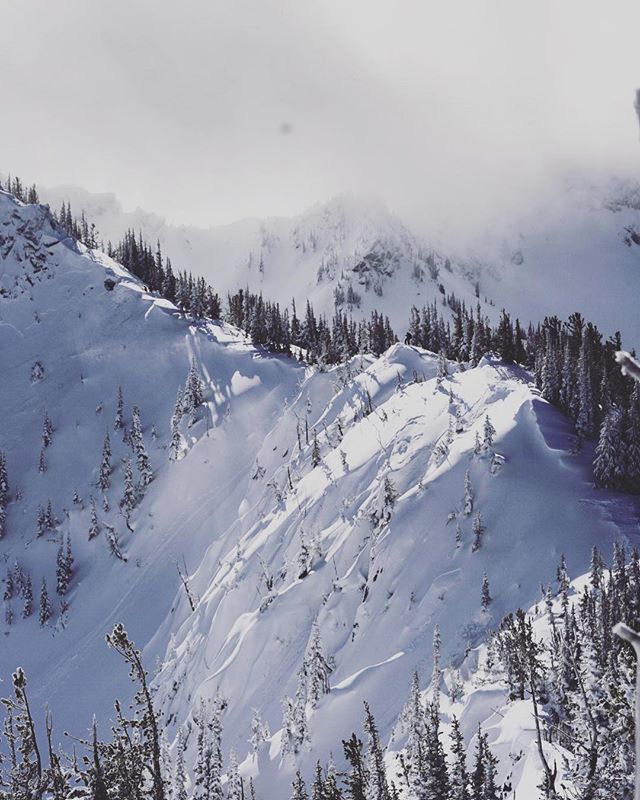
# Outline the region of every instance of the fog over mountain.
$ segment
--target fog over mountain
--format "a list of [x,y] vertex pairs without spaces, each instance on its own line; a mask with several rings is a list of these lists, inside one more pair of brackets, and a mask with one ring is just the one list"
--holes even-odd
[[[0,56],[6,110],[0,135],[3,168],[36,176],[44,186],[70,182],[93,191],[116,191],[126,209],[149,208],[175,223],[209,226],[249,216],[293,215],[342,191],[373,192],[407,221],[454,228],[459,235],[485,228],[546,191],[557,172],[573,168],[638,175],[637,127],[634,123],[633,93],[640,80],[636,32],[640,24],[640,7],[632,0],[616,2],[615,13],[601,3],[543,1],[532,4],[502,0],[449,4],[427,0],[402,0],[396,3],[293,0],[242,0],[234,3],[191,0],[184,4],[66,0],[53,4],[6,0],[0,4],[0,25],[7,35]],[[46,129],[43,143],[34,133]]]

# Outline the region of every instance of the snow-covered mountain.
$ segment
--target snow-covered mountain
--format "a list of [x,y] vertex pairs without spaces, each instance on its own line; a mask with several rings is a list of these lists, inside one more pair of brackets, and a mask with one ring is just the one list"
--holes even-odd
[[[104,644],[104,634],[121,620],[156,670],[154,684],[170,737],[182,726],[189,732],[201,698],[225,697],[224,749],[235,748],[245,774],[256,774],[260,797],[286,796],[296,763],[307,773],[359,727],[363,700],[370,702],[385,742],[391,737],[415,670],[427,685],[433,669],[433,635],[439,625],[443,664],[459,664],[509,610],[533,605],[564,552],[573,575],[586,571],[594,542],[605,549],[619,536],[636,531],[634,501],[592,489],[588,447],[576,456],[569,422],[538,395],[525,372],[485,358],[475,369],[462,370],[423,350],[397,345],[377,359],[364,355],[330,371],[318,371],[252,347],[238,331],[219,323],[191,324],[169,303],[151,295],[116,263],[63,237],[42,206],[26,206],[0,192],[0,333],[2,359],[0,448],[5,454],[10,487],[5,536],[0,541],[0,558],[16,584],[5,603],[14,619],[2,621],[1,677],[22,663],[28,673],[34,707],[51,706],[58,730],[84,731],[94,711],[106,727],[113,698],[131,693],[126,672]],[[329,208],[313,212],[279,237],[261,228],[252,266],[234,264],[234,276],[264,267],[265,293],[302,291],[311,284],[294,266],[324,258],[325,277],[317,284],[329,299],[346,266],[326,255],[342,241],[368,265],[349,275],[373,275],[370,293],[379,307],[391,293],[399,311],[414,280],[408,270],[431,263],[410,234],[380,210],[360,228]],[[304,707],[308,736],[296,757],[284,757],[283,701],[310,693],[299,671],[311,648],[321,648],[331,690]],[[143,439],[154,476],[130,512],[123,508],[128,457],[141,455],[135,439],[134,406],[139,408]],[[65,613],[55,595],[56,554],[62,541],[70,540],[75,562]],[[203,402],[174,419],[175,402],[192,366],[202,381]],[[247,756],[253,706],[259,709],[272,732],[257,761]],[[367,260],[373,238],[387,224],[385,241],[404,254],[397,263],[381,238],[381,260]],[[45,626],[38,623],[38,594],[44,577],[54,609]],[[270,254],[297,251],[287,287],[275,257],[270,279]],[[480,705],[464,720],[466,741],[492,709]],[[105,433],[110,435],[109,488],[99,489]],[[134,446],[114,427],[122,387],[125,425]],[[26,576],[31,576],[34,613],[23,619]],[[447,291],[463,292],[467,279],[453,268]],[[211,240],[204,232],[190,265],[195,271]],[[494,600],[488,610],[480,606],[485,574]],[[38,529],[38,515],[50,501],[54,520]],[[45,415],[54,429],[42,438]],[[190,736],[187,753],[194,758],[196,741]],[[374,293],[379,277],[384,295]]]
[[[484,313],[494,318],[503,306],[524,323],[539,321],[541,314],[556,314],[564,319],[578,308],[608,334],[620,329],[631,345],[640,340],[635,301],[640,291],[640,185],[632,180],[606,179],[572,175],[561,179],[541,198],[532,200],[525,213],[514,209],[512,216],[488,228],[482,236],[460,237],[460,225],[455,235],[405,224],[373,197],[339,196],[294,218],[252,219],[209,229],[171,225],[159,216],[140,210],[125,213],[114,195],[96,195],[71,186],[41,189],[41,197],[57,209],[63,201],[70,201],[77,214],[83,208],[106,240],[118,240],[127,228],[139,229],[150,242],[159,240],[176,267],[204,275],[222,294],[246,285],[285,306],[294,296],[299,306],[309,298],[317,309],[331,315],[336,297],[357,315],[382,308],[399,334],[405,330],[411,304],[421,305],[452,293],[474,307],[477,287]],[[350,288],[360,305],[348,304]]]

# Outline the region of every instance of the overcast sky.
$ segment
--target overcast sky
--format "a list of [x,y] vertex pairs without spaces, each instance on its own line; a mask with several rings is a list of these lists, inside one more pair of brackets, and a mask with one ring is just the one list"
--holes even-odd
[[636,0],[416,0],[0,0],[0,169],[46,185],[74,183],[95,191],[115,191],[127,209],[139,206],[164,214],[171,221],[210,225],[249,215],[291,214],[343,190],[373,191],[399,212],[417,219],[458,212],[479,220],[487,209],[505,208],[540,189],[551,174],[570,166],[638,172],[640,145],[632,106],[635,87],[640,84],[640,2]]

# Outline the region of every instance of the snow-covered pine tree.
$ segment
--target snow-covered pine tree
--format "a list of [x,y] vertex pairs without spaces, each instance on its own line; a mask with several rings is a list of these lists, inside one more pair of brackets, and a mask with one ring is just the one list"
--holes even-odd
[[479,455],[482,451],[482,446],[479,434],[480,433],[476,430],[475,434],[474,445],[474,450],[473,448],[474,455]]
[[425,770],[423,778],[424,796],[428,798],[449,798],[449,780],[448,769],[444,749],[440,737],[439,710],[438,705],[434,702],[428,706],[426,719],[427,723],[426,728],[427,733],[425,745]]
[[433,703],[439,708],[440,686],[442,678],[441,659],[441,649],[442,643],[440,627],[437,623],[434,628],[432,641],[433,653],[433,670],[431,683]]
[[597,487],[615,489],[620,488],[624,485],[625,473],[625,462],[624,417],[621,409],[613,406],[604,419],[602,425],[593,464],[594,481]]
[[560,562],[556,571],[556,578],[558,585],[558,592],[563,593],[567,592],[570,586],[570,578],[568,573],[565,555],[562,552]]
[[181,725],[178,730],[176,745],[176,752],[172,792],[171,796],[173,800],[188,800],[187,787],[187,776],[185,760],[185,743],[184,730]]
[[386,475],[384,481],[383,487],[384,491],[383,502],[384,508],[388,510],[392,510],[399,496],[399,494],[394,484],[389,475]]
[[238,767],[238,763],[235,750],[231,749],[229,755],[229,759],[227,771],[226,800],[244,800],[244,790]]
[[47,529],[46,520],[46,513],[44,507],[41,505],[39,505],[37,515],[37,535],[38,537],[42,536]]
[[100,524],[98,518],[96,505],[94,497],[91,497],[91,502],[90,521],[88,535],[89,540],[91,540],[97,536],[100,532]]
[[5,621],[7,625],[11,625],[13,620],[13,610],[11,602],[15,594],[17,589],[13,571],[11,568],[7,568],[7,570],[3,594],[3,600],[5,604]]
[[103,443],[102,455],[99,473],[99,479],[98,483],[101,490],[104,492],[110,488],[110,477],[112,472],[111,459],[111,448],[109,434],[107,431]]
[[391,800],[386,774],[383,749],[375,720],[368,704],[364,702],[365,714],[363,726],[367,736],[367,766],[368,776],[367,797],[373,800]]
[[52,616],[52,611],[45,579],[43,576],[41,587],[39,607],[39,623],[41,627],[44,627]]
[[481,606],[484,611],[487,611],[491,605],[492,599],[490,592],[489,580],[486,572],[483,576],[481,595]]
[[45,452],[44,449],[41,449],[38,464],[38,472],[43,475],[47,470],[47,464],[45,456]]
[[305,658],[304,670],[306,675],[306,693],[308,701],[312,709],[316,708],[322,695],[330,692],[329,677],[332,671],[323,651],[320,630],[317,620],[313,623],[310,640]]
[[492,423],[488,414],[485,417],[483,429],[483,448],[486,453],[491,450],[493,446],[493,442],[496,431]]
[[106,538],[111,554],[120,560],[128,561],[122,552],[118,534],[115,528],[111,526],[107,526]]
[[449,773],[449,800],[472,800],[469,791],[469,777],[466,762],[466,750],[463,737],[457,717],[453,715],[450,734],[451,742],[451,763]]
[[198,727],[197,748],[197,756],[195,768],[195,783],[194,800],[222,800],[223,796],[222,787],[222,753],[221,740],[222,734],[221,711],[221,703],[217,697],[210,709],[201,701],[196,723]]
[[456,522],[455,536],[455,540],[456,548],[460,548],[462,545],[462,530],[459,521]]
[[21,587],[21,592],[23,600],[23,612],[22,614],[23,618],[27,618],[32,614],[33,608],[33,592],[32,581],[30,573],[26,572],[22,574]]
[[295,705],[293,699],[287,695],[283,698],[282,705],[283,712],[282,723],[282,727],[281,752],[283,757],[292,754],[296,754],[299,748],[298,743],[298,736],[296,718]]
[[548,325],[545,330],[545,347],[542,365],[542,396],[552,404],[557,405],[560,397],[561,377],[561,367],[558,346],[558,333],[557,326],[553,325]]
[[291,800],[309,800],[305,783],[299,770],[297,770],[295,777],[292,783],[292,789]]
[[252,753],[256,756],[261,746],[269,737],[270,735],[269,727],[267,723],[263,721],[259,710],[255,708],[252,711],[251,732],[249,741]]
[[130,457],[126,459],[124,466],[124,487],[123,496],[120,502],[120,505],[127,520],[131,512],[135,507],[137,503],[137,495],[134,482],[133,475],[132,461]]
[[42,448],[45,449],[49,447],[52,441],[52,437],[54,430],[52,422],[46,410],[43,415],[42,436]]
[[132,413],[131,440],[132,447],[136,456],[137,465],[140,476],[140,483],[144,488],[151,482],[153,475],[149,459],[144,442],[139,408],[135,406]]
[[49,499],[47,503],[45,514],[45,526],[47,530],[53,530],[56,525],[56,521],[55,517],[53,513],[51,500]]
[[403,729],[407,736],[405,762],[403,769],[407,774],[407,781],[412,790],[421,791],[424,772],[426,730],[425,719],[425,711],[422,701],[418,673],[414,672],[412,678],[409,697],[400,717]]
[[182,413],[196,412],[197,408],[201,405],[204,399],[204,385],[197,368],[195,361],[192,360],[186,381],[182,401]]
[[182,436],[179,427],[179,419],[175,413],[173,414],[171,424],[171,439],[169,449],[169,459],[176,462],[179,458],[182,448]]
[[9,487],[6,463],[6,457],[4,452],[0,450],[0,538],[4,537],[6,530],[6,511],[9,499]]
[[58,549],[56,567],[56,591],[58,595],[62,597],[67,594],[73,573],[73,563],[74,561],[71,548],[70,535],[68,532],[63,538]]
[[480,512],[476,512],[473,521],[473,527],[474,539],[472,547],[473,552],[477,551],[482,545],[482,540],[485,528],[482,522],[482,517]]
[[627,490],[635,494],[640,493],[640,384],[635,383],[630,399],[627,417],[627,424],[625,440],[626,450],[626,459],[625,482]]
[[321,457],[319,445],[317,439],[317,435],[314,427],[314,436],[312,452],[311,460],[311,464],[313,468],[317,467],[321,462]]
[[123,391],[121,386],[118,386],[117,401],[116,413],[114,423],[114,430],[123,430],[125,425],[124,418],[124,404]]
[[468,468],[465,473],[464,480],[463,514],[463,515],[468,517],[472,514],[473,510],[474,495],[471,482],[470,471]]
[[448,365],[445,353],[441,350],[438,356],[437,373],[437,381],[439,385],[443,379],[449,376]]
[[316,763],[314,770],[314,778],[311,789],[311,800],[325,800],[326,796],[326,790],[323,770],[319,760]]
[[578,364],[578,383],[577,387],[578,411],[576,422],[576,430],[580,440],[591,437],[595,432],[596,411],[592,381],[589,337],[585,331],[582,340]]

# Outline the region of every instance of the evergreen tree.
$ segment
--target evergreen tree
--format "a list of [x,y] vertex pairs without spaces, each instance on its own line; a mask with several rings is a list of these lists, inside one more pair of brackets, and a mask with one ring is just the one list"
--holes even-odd
[[39,504],[37,515],[37,536],[39,537],[43,535],[47,530],[46,517],[46,513],[44,508]]
[[304,670],[307,679],[306,690],[308,701],[312,709],[316,708],[322,695],[329,693],[329,676],[332,670],[327,661],[323,652],[319,624],[315,621],[312,627],[311,636],[305,657]]
[[186,788],[187,778],[185,759],[185,746],[184,731],[182,727],[179,727],[176,745],[176,754],[173,784],[172,800],[188,800],[187,787]]
[[42,474],[47,471],[47,466],[44,449],[43,448],[40,452],[38,467],[38,472]]
[[427,732],[425,753],[424,796],[430,800],[449,800],[449,773],[443,746],[440,739],[439,718],[438,704],[433,703],[428,707],[427,718]]
[[385,508],[390,510],[394,507],[399,495],[397,490],[393,482],[387,474],[384,480],[384,496],[383,500]]
[[112,471],[111,462],[111,450],[109,434],[107,432],[104,439],[102,452],[102,456],[99,474],[99,487],[103,492],[110,488],[110,476]]
[[481,606],[484,611],[488,610],[489,606],[491,605],[492,599],[490,592],[489,581],[486,572],[483,577],[481,597]]
[[56,525],[56,520],[52,508],[51,500],[48,500],[46,509],[45,514],[45,528],[48,530],[53,530]]
[[229,762],[227,772],[227,781],[226,800],[244,800],[244,794],[242,782],[239,772],[237,758],[234,750],[232,749],[229,754]]
[[127,458],[124,465],[124,490],[120,505],[127,520],[131,512],[135,507],[137,503],[137,496],[133,477],[132,458]]
[[184,389],[182,404],[183,413],[195,412],[202,403],[204,399],[204,385],[197,369],[195,361],[192,361]]
[[45,578],[43,577],[41,586],[39,610],[39,623],[41,627],[45,626],[51,617],[52,613],[51,605],[49,599]]
[[305,783],[303,779],[299,770],[298,770],[294,779],[292,783],[292,790],[291,800],[309,800],[307,792]]
[[143,437],[139,408],[136,405],[133,409],[132,418],[131,439],[132,447],[136,456],[138,470],[140,474],[140,483],[144,488],[151,482],[153,475]]
[[125,425],[124,420],[124,404],[123,391],[121,386],[118,386],[117,400],[116,415],[115,414],[114,429],[117,430],[123,430]]
[[624,438],[626,454],[625,483],[627,490],[635,494],[640,494],[640,384],[635,383],[630,399],[627,420],[626,436]]
[[483,447],[485,451],[490,451],[493,446],[493,441],[496,431],[489,418],[488,413],[485,417],[483,431]]
[[621,487],[624,483],[625,476],[624,429],[623,415],[620,409],[613,407],[605,417],[602,425],[593,466],[595,484],[599,487],[615,489]]
[[[145,761],[145,766],[149,776],[149,800],[166,800],[165,783],[162,766],[160,732],[157,713],[154,707],[147,673],[143,665],[140,652],[121,624],[116,624],[106,638],[108,645],[118,652],[128,666],[130,678],[137,687],[133,704],[138,713],[135,727],[137,736],[141,740]],[[217,800],[222,796],[211,795]]]
[[4,452],[0,451],[0,539],[6,534],[6,511],[9,500],[9,487],[6,464],[6,457]]
[[261,745],[270,737],[269,725],[263,721],[258,709],[254,708],[252,713],[250,742],[252,754],[256,755],[260,749]]
[[364,760],[362,743],[357,737],[354,732],[348,740],[342,740],[345,759],[349,766],[349,771],[345,777],[345,782],[348,800],[370,800],[367,796],[367,789],[369,781],[368,771]]
[[452,761],[449,773],[450,785],[450,800],[470,800],[469,787],[469,777],[466,764],[466,751],[463,738],[458,719],[453,715],[450,735],[451,741],[451,753]]
[[591,352],[589,338],[586,331],[581,344],[578,367],[578,377],[577,392],[579,409],[576,424],[576,428],[579,439],[590,438],[595,432],[595,422],[596,418],[595,403],[592,383],[591,364]]
[[473,521],[473,527],[474,539],[472,547],[473,552],[477,551],[482,546],[482,542],[483,536],[485,530],[480,512],[476,512]]
[[54,430],[52,422],[46,410],[43,417],[42,436],[42,446],[43,450],[49,447],[51,443]]
[[320,449],[318,444],[316,431],[314,428],[314,437],[311,461],[312,468],[317,467],[321,462],[321,458]]
[[95,500],[92,496],[91,498],[91,504],[90,521],[88,535],[89,540],[91,540],[97,536],[100,532],[100,524],[98,518]]
[[473,511],[473,505],[474,497],[469,468],[465,471],[464,484],[463,511],[463,516],[470,516]]
[[73,558],[70,541],[70,534],[67,534],[62,540],[58,549],[56,565],[56,591],[58,595],[62,597],[67,594],[73,571]]
[[384,763],[384,755],[375,721],[367,703],[364,702],[365,710],[364,729],[367,734],[367,763],[368,767],[367,800],[391,800]]
[[179,427],[179,420],[174,413],[172,418],[171,429],[171,438],[169,450],[169,458],[173,461],[177,461],[180,455],[182,448],[182,442],[183,442]]
[[23,602],[23,618],[27,618],[32,614],[33,608],[33,590],[31,577],[29,573],[25,573],[21,582],[21,586]]

